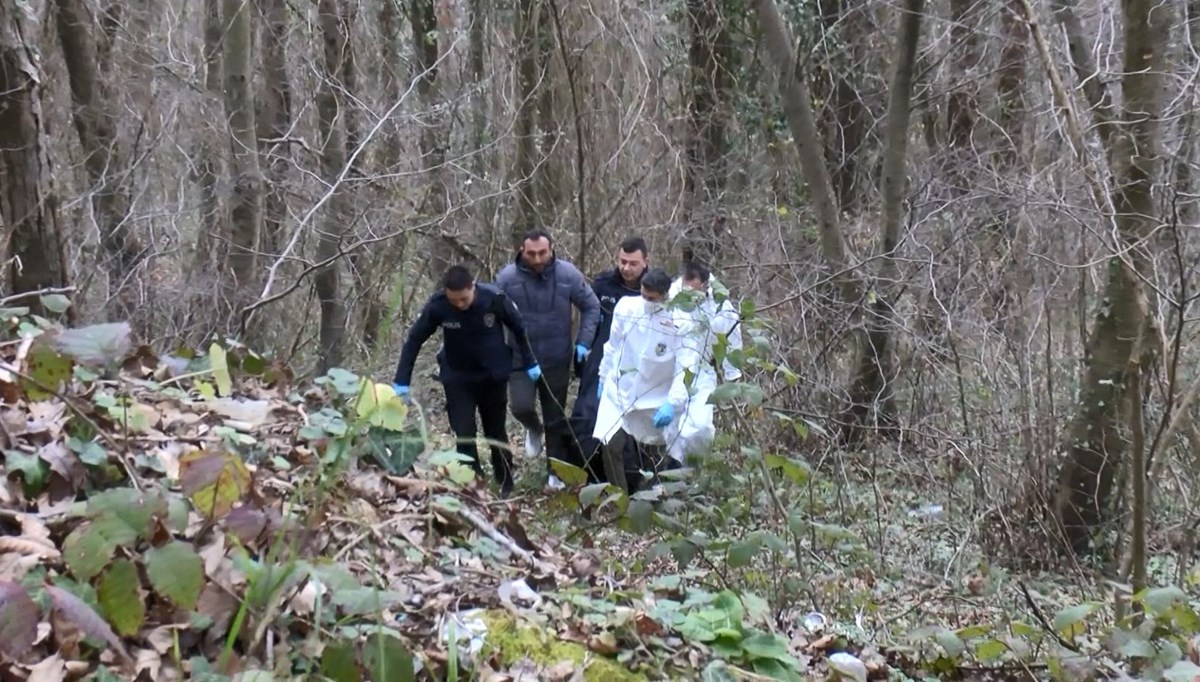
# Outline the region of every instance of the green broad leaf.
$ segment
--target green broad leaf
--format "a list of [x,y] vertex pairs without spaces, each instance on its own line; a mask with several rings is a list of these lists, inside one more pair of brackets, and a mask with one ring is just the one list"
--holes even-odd
[[363,378],[360,386],[355,407],[356,414],[361,418],[366,418],[371,425],[393,431],[402,431],[405,427],[407,416],[407,406],[404,401],[397,397],[392,386],[384,383],[374,383]]
[[361,676],[357,666],[355,649],[352,643],[342,641],[326,643],[321,656],[321,674],[334,682],[361,682]]
[[67,297],[61,294],[49,294],[40,297],[40,301],[43,307],[48,311],[52,313],[61,315],[69,309],[71,302]]
[[97,441],[84,441],[75,437],[70,437],[67,442],[68,447],[77,454],[80,460],[85,464],[91,466],[102,466],[108,463],[108,455],[104,448]]
[[62,549],[65,563],[75,577],[82,581],[90,580],[101,572],[112,558],[118,546],[117,542],[96,527],[95,522],[78,526],[65,538]]
[[213,376],[219,395],[226,398],[232,394],[232,378],[230,372],[226,351],[218,343],[214,343],[209,346],[208,354]]
[[31,497],[35,497],[42,492],[47,482],[51,471],[49,463],[36,454],[29,454],[16,450],[5,450],[5,465],[7,473],[19,472],[22,477],[26,494]]
[[682,539],[670,544],[670,549],[671,553],[678,563],[681,570],[686,569],[687,565],[693,560],[698,550],[697,546],[687,539]]
[[28,399],[34,401],[48,400],[54,397],[56,392],[61,393],[71,380],[73,364],[70,358],[58,352],[44,336],[33,343],[27,356],[25,373],[29,378],[20,377],[20,383]]
[[622,519],[631,531],[639,533],[644,532],[650,528],[652,524],[653,507],[652,503],[645,500],[637,499],[631,499],[624,517]]
[[393,475],[404,475],[408,473],[425,449],[425,442],[418,429],[411,429],[403,432],[390,430],[376,426],[370,426],[365,437],[358,445],[362,448],[364,454],[371,456],[379,465]]
[[204,573],[202,561],[190,545],[179,541],[173,541],[165,545],[148,550],[145,555],[145,563],[148,578],[155,591],[179,607],[185,609],[194,609],[204,584]]
[[1115,649],[1116,653],[1127,658],[1142,658],[1151,659],[1157,656],[1158,652],[1153,643],[1139,636],[1135,636],[1128,639]]
[[1053,619],[1052,625],[1056,631],[1064,637],[1070,639],[1083,632],[1085,628],[1084,622],[1086,618],[1098,609],[1099,605],[1095,603],[1084,603],[1066,608],[1057,613]]
[[374,682],[413,682],[415,678],[414,659],[407,647],[398,639],[389,635],[371,634],[363,644],[362,657],[363,663],[369,672],[368,678]]
[[0,307],[0,319],[10,323],[14,323],[18,321],[18,318],[24,317],[30,313],[30,308],[26,306],[20,306],[18,307]]
[[121,559],[116,561],[106,570],[97,587],[97,596],[103,614],[119,635],[126,636],[135,635],[144,623],[145,610],[140,590],[140,580],[137,568],[132,562],[126,559]]
[[584,469],[561,460],[550,458],[550,465],[556,476],[568,487],[575,487],[582,486],[587,484],[587,473]]
[[787,664],[798,665],[798,661],[789,654],[787,641],[781,635],[763,632],[755,634],[743,640],[740,646],[750,659],[773,659]]
[[1193,682],[1200,677],[1200,667],[1186,658],[1175,663],[1170,667],[1163,671],[1162,678],[1167,682]]
[[952,659],[957,659],[962,656],[966,649],[966,644],[952,631],[945,629],[941,629],[934,634],[934,639],[945,651]]
[[125,322],[100,324],[70,329],[65,329],[47,333],[57,351],[81,364],[93,367],[104,367],[114,365],[126,357],[132,349],[131,326]]
[[400,592],[380,590],[360,587],[356,589],[340,590],[335,592],[331,600],[332,604],[341,608],[346,615],[360,615],[371,614],[387,610],[392,606],[403,601],[404,595]]
[[1165,613],[1178,603],[1187,601],[1187,594],[1180,588],[1174,585],[1156,588],[1150,588],[1133,597],[1133,600],[1142,602],[1150,613],[1157,615]]
[[87,516],[98,521],[110,521],[114,526],[104,526],[105,531],[116,538],[121,545],[133,543],[138,537],[147,537],[150,533],[155,518],[165,518],[170,511],[166,499],[158,492],[140,491],[129,488],[116,488],[93,494],[87,501]]
[[707,403],[718,406],[728,405],[737,402],[745,403],[751,407],[757,407],[765,401],[765,395],[761,388],[754,384],[738,381],[721,384],[710,393]]
[[1014,621],[1009,625],[1014,636],[1020,637],[1028,639],[1040,640],[1043,631],[1027,623],[1020,621]]
[[50,598],[52,605],[61,615],[80,629],[86,637],[92,638],[103,642],[126,658],[130,658],[128,653],[108,623],[94,611],[90,605],[71,592],[53,585],[47,585],[44,589]]
[[982,663],[986,663],[998,660],[1007,652],[1008,648],[1004,642],[998,639],[989,639],[981,642],[975,647],[974,654],[975,659]]
[[332,387],[334,391],[342,396],[352,396],[358,393],[360,383],[359,376],[342,368],[335,367],[330,369],[325,376],[313,380],[319,385],[326,385]]
[[753,535],[743,540],[733,543],[729,548],[727,555],[727,563],[730,568],[738,568],[748,565],[763,547],[763,541],[761,536],[756,535]]
[[616,492],[617,488],[607,483],[598,483],[585,486],[580,492],[579,499],[581,506],[585,507],[590,507],[596,504],[597,500],[611,488]]
[[769,468],[777,468],[781,470],[785,477],[797,484],[803,485],[812,479],[812,470],[806,462],[777,455],[771,454],[766,454],[763,458]]

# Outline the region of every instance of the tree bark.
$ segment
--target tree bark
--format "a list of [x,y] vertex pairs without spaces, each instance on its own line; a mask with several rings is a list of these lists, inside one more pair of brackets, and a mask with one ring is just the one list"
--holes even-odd
[[1024,146],[1024,126],[1025,112],[1024,89],[1028,44],[1028,33],[1022,17],[1023,13],[1018,3],[1014,2],[1001,12],[1003,43],[1000,53],[997,82],[997,91],[1000,103],[998,122],[1004,138],[997,147],[995,167],[1005,170],[1016,165]]
[[850,267],[836,200],[824,160],[823,150],[812,107],[812,99],[806,80],[796,72],[797,61],[792,39],[774,0],[753,0],[752,4],[760,25],[767,54],[772,65],[777,70],[784,112],[799,156],[802,175],[808,187],[817,223],[823,256],[837,283],[842,300],[847,306],[857,306],[862,294],[862,283]]
[[[42,75],[36,53],[29,42],[36,35],[35,29],[23,16],[24,12],[13,3],[4,1],[0,6],[0,220],[6,232],[4,259],[9,265],[9,288],[14,294],[68,286],[71,280],[65,247],[65,233],[61,220],[42,108]],[[30,297],[26,302],[35,313],[48,316],[38,297]],[[67,310],[68,323],[77,320],[76,305]]]
[[[224,217],[223,207],[217,186],[222,169],[223,153],[220,145],[216,144],[217,131],[208,131],[199,148],[198,181],[200,186],[202,213],[202,227],[196,239],[196,264],[198,273],[205,278],[214,276],[214,266],[224,259],[223,253],[228,249],[219,244]],[[205,0],[204,59],[205,63],[206,119],[214,123],[221,120],[224,74],[222,48],[224,30],[221,14],[221,0]],[[202,281],[197,283],[201,291],[211,291],[215,281]],[[223,126],[217,126],[222,135],[224,131]]]
[[882,199],[881,252],[878,279],[865,319],[866,343],[860,343],[858,360],[851,380],[849,404],[843,414],[843,441],[853,443],[861,439],[864,427],[876,425],[886,433],[894,431],[897,425],[893,388],[894,370],[890,345],[895,327],[895,304],[901,284],[897,251],[904,210],[904,195],[907,183],[907,151],[915,64],[920,37],[924,0],[905,0],[900,19],[900,29],[895,48],[895,69],[889,91],[889,101],[884,130],[885,140],[882,163],[881,191]]
[[514,131],[516,139],[516,150],[513,169],[513,185],[516,196],[516,216],[511,229],[512,246],[516,247],[527,230],[542,227],[542,221],[536,206],[534,178],[537,169],[535,157],[537,146],[535,135],[536,108],[536,95],[540,70],[539,61],[538,17],[542,0],[517,0],[516,34],[518,55],[517,82],[517,110]]
[[445,238],[447,230],[445,223],[448,188],[445,178],[446,139],[444,117],[439,108],[440,98],[438,60],[440,55],[436,9],[434,0],[409,0],[409,18],[412,31],[414,56],[412,73],[421,107],[419,145],[422,169],[428,180],[427,188],[418,209],[418,218],[422,223],[439,225],[432,232],[431,264],[435,272],[442,272],[452,263],[453,252]]
[[258,0],[260,13],[265,17],[260,41],[264,82],[263,95],[257,119],[260,139],[273,140],[262,147],[262,160],[267,169],[267,188],[264,199],[262,250],[268,254],[277,253],[280,247],[288,212],[286,181],[291,160],[291,145],[286,141],[292,121],[292,88],[286,62],[286,49],[289,31],[288,10],[285,0]]
[[722,207],[726,173],[724,162],[726,147],[726,106],[728,99],[730,49],[723,0],[687,0],[687,15],[689,34],[690,99],[688,109],[689,137],[686,152],[685,196],[687,201],[684,237],[686,248],[707,263],[715,263],[718,257],[725,220]]
[[1104,301],[1093,322],[1085,359],[1085,375],[1079,404],[1069,430],[1054,508],[1067,540],[1076,552],[1086,551],[1092,535],[1109,517],[1108,501],[1126,442],[1119,430],[1120,404],[1128,389],[1129,372],[1143,337],[1149,330],[1149,307],[1138,272],[1148,272],[1149,248],[1146,243],[1156,224],[1152,187],[1159,160],[1159,132],[1162,102],[1162,80],[1165,25],[1154,0],[1125,0],[1124,5],[1125,35],[1122,128],[1104,126],[1112,140],[1115,221],[1125,252],[1109,259]]
[[977,69],[981,54],[979,36],[976,24],[980,5],[974,0],[950,0],[951,40],[958,50],[954,71],[953,86],[947,100],[947,140],[950,154],[947,160],[949,175],[953,180],[957,191],[964,192],[969,188],[971,174],[967,170],[977,165],[974,135],[976,123],[980,116],[977,80]]
[[[319,22],[324,50],[324,69],[317,93],[318,122],[324,180],[330,184],[337,182],[346,162],[345,135],[341,126],[343,120],[339,115],[345,104],[335,83],[343,68],[344,38],[336,0],[320,0],[318,4]],[[320,307],[320,327],[317,372],[323,373],[341,362],[346,322],[346,308],[341,296],[341,268],[339,260],[334,260],[314,274],[314,284]],[[323,228],[318,231],[317,260],[323,262],[334,258],[338,254],[347,214],[345,190],[339,186],[329,201]]]
[[116,123],[99,70],[98,55],[90,19],[81,0],[56,0],[56,25],[68,74],[73,106],[73,120],[84,156],[84,166],[92,188],[90,200],[101,237],[101,247],[109,258],[102,266],[108,275],[110,299],[117,304],[107,310],[109,321],[132,320],[138,307],[129,289],[130,279],[139,261],[141,250],[130,228],[129,216],[131,200],[121,163],[116,137]]
[[860,169],[869,130],[872,126],[871,112],[860,95],[852,60],[859,56],[856,48],[867,43],[863,12],[840,0],[818,0],[821,32],[819,39],[826,40],[831,36],[846,49],[818,57],[821,76],[816,78],[817,98],[828,103],[822,109],[829,134],[825,147],[826,160],[832,169],[831,178],[840,210],[846,213],[856,213],[862,206],[865,182]]
[[249,0],[223,0],[223,22],[228,28],[224,35],[223,56],[225,91],[225,113],[230,125],[234,184],[233,200],[230,217],[229,248],[226,265],[231,276],[230,291],[235,310],[239,309],[258,279],[256,269],[263,210],[262,179],[259,172],[253,72],[253,61],[251,5]]

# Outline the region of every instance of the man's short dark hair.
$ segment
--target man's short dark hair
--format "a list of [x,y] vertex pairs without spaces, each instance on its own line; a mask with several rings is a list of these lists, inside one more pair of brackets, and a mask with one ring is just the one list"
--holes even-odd
[[540,228],[527,231],[522,238],[521,245],[528,241],[536,241],[544,238],[553,246],[553,240],[549,232]]
[[683,269],[683,279],[691,281],[698,281],[705,284],[709,282],[711,275],[711,271],[704,263],[693,260],[685,263]]
[[648,246],[644,238],[633,236],[623,240],[620,245],[620,250],[625,253],[632,253],[636,251],[640,251],[644,257],[648,257],[649,253]]
[[462,265],[454,265],[447,269],[443,276],[442,281],[443,288],[448,291],[462,291],[470,288],[474,281],[473,276],[469,269]]
[[657,267],[648,270],[643,276],[641,283],[641,287],[651,292],[665,295],[669,292],[671,285],[671,278],[664,269]]

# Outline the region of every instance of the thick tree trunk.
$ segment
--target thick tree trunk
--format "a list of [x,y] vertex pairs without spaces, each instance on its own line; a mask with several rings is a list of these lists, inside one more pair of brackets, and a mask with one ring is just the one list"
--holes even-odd
[[850,307],[857,306],[862,296],[862,284],[850,267],[838,209],[823,155],[823,148],[817,128],[809,88],[803,75],[796,72],[797,62],[792,39],[774,0],[753,0],[752,5],[759,22],[769,60],[778,73],[783,108],[799,157],[802,174],[810,195],[817,223],[822,252],[828,268],[834,275],[843,303]]
[[852,443],[860,440],[865,427],[876,426],[886,432],[893,432],[897,425],[893,387],[894,367],[890,345],[896,327],[895,304],[901,285],[897,251],[904,210],[904,194],[907,183],[906,164],[914,73],[921,28],[924,0],[905,0],[900,19],[900,29],[895,48],[895,70],[890,87],[888,109],[884,128],[885,142],[882,163],[881,193],[882,200],[881,251],[878,285],[873,292],[874,298],[865,319],[866,343],[860,343],[857,364],[851,379],[849,404],[843,415],[843,441]]
[[685,247],[705,262],[714,263],[718,257],[725,220],[722,208],[726,174],[724,163],[726,148],[726,109],[728,98],[730,49],[723,0],[687,0],[687,16],[690,40],[689,57],[691,96],[688,109],[689,136],[686,153],[687,161],[685,184],[687,206],[685,210]]
[[1022,19],[1023,13],[1018,2],[1013,2],[1001,12],[1003,41],[997,73],[997,91],[1000,103],[998,123],[1004,137],[997,146],[995,159],[997,168],[1004,170],[1011,168],[1016,164],[1024,147],[1024,127],[1025,111],[1024,90],[1028,45],[1028,32]]
[[967,192],[971,183],[971,172],[978,164],[978,151],[975,147],[974,132],[979,117],[978,68],[981,54],[979,33],[976,26],[981,5],[975,0],[950,0],[951,38],[957,52],[954,64],[951,90],[947,102],[947,141],[950,152],[946,161],[950,177],[958,192]]
[[445,220],[448,204],[448,188],[445,178],[446,139],[444,117],[440,110],[440,92],[438,78],[439,47],[437,18],[434,0],[409,0],[409,14],[414,48],[413,75],[421,108],[419,145],[422,169],[428,181],[427,188],[418,209],[418,220],[423,223],[439,225],[431,233],[432,244],[430,264],[436,274],[442,272],[452,263],[453,251],[444,237],[453,236],[453,232],[446,225]]
[[543,227],[535,199],[535,183],[537,142],[535,128],[537,109],[536,96],[540,71],[539,54],[538,18],[543,0],[517,0],[516,34],[518,55],[517,80],[517,109],[514,133],[516,138],[516,150],[512,175],[513,188],[516,194],[516,216],[511,228],[511,240],[513,248],[519,244],[522,236],[527,230]]
[[229,243],[226,265],[232,277],[230,297],[236,311],[245,302],[258,279],[256,268],[263,209],[262,182],[259,170],[253,75],[252,6],[248,0],[223,0],[223,22],[228,28],[224,35],[223,56],[225,91],[225,112],[230,125],[234,184],[233,201],[230,218]]
[[[59,201],[56,192],[42,107],[42,76],[35,53],[29,42],[38,34],[24,17],[24,11],[9,1],[0,5],[0,218],[7,247],[2,255],[9,266],[9,290],[18,294],[69,285],[70,275],[66,254],[64,229],[59,216]],[[47,315],[37,296],[22,301],[38,314]],[[68,321],[77,320],[76,305],[68,308]]]
[[[221,132],[209,130],[199,146],[198,180],[201,195],[202,225],[196,240],[196,263],[198,275],[205,279],[215,276],[214,266],[223,259],[223,253],[227,250],[220,242],[222,226],[225,221],[224,210],[217,186],[222,171],[223,147],[215,141],[225,129],[216,123],[223,119],[221,115],[224,75],[222,47],[224,29],[221,16],[221,0],[205,0],[204,59],[205,63],[206,119]],[[201,281],[195,283],[201,291],[211,291],[215,281]]]
[[279,250],[287,218],[288,207],[286,181],[291,160],[291,144],[284,139],[288,134],[292,120],[292,88],[286,62],[286,49],[289,31],[288,10],[285,0],[258,0],[260,12],[264,18],[260,43],[264,81],[263,93],[257,118],[259,137],[269,141],[262,148],[263,162],[267,169],[267,189],[264,199],[262,249],[265,254],[275,254]]
[[1122,131],[1104,125],[1111,136],[1117,230],[1127,251],[1110,259],[1103,303],[1095,318],[1087,346],[1085,376],[1075,417],[1069,430],[1055,509],[1069,543],[1077,551],[1087,550],[1093,532],[1109,517],[1108,502],[1117,469],[1125,450],[1125,440],[1119,429],[1119,405],[1126,394],[1129,371],[1151,318],[1139,273],[1148,271],[1148,240],[1156,224],[1152,188],[1159,161],[1159,131],[1162,102],[1162,81],[1165,26],[1161,11],[1152,0],[1127,0],[1124,4],[1125,34]]
[[99,70],[100,66],[90,18],[81,0],[56,0],[57,30],[67,69],[73,104],[73,119],[84,157],[84,166],[93,189],[91,196],[92,209],[100,231],[101,246],[108,258],[102,266],[107,273],[109,284],[108,298],[117,304],[107,310],[110,321],[133,320],[138,307],[129,289],[130,279],[139,261],[141,249],[131,231],[129,216],[131,201],[128,185],[124,180],[116,137],[116,123]]
[[[313,280],[320,306],[320,327],[317,372],[322,373],[341,363],[346,322],[346,307],[341,295],[341,265],[337,259],[347,214],[344,189],[338,186],[328,205],[323,228],[318,231],[317,258],[319,262],[332,261],[317,272]],[[337,89],[336,82],[342,70],[345,52],[341,49],[344,43],[336,0],[320,0],[318,5],[319,23],[324,50],[324,69],[317,93],[318,122],[324,180],[331,184],[337,182],[346,162],[346,146],[340,113],[345,104]]]
[[864,12],[855,10],[854,3],[845,3],[840,0],[819,0],[820,26],[823,33],[819,38],[827,41],[831,36],[837,45],[846,45],[845,49],[813,56],[823,60],[820,64],[821,75],[815,79],[817,98],[828,103],[821,109],[828,133],[825,148],[827,162],[832,169],[831,179],[841,211],[852,214],[857,213],[864,199],[865,179],[860,169],[862,156],[865,152],[868,131],[872,124],[870,111],[860,95],[856,82],[856,74],[851,64],[858,56],[856,48],[866,43],[867,36],[864,27]]

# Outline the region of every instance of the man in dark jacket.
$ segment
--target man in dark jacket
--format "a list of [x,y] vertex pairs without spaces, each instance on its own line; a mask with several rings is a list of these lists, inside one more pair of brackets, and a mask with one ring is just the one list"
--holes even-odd
[[[513,416],[526,427],[526,452],[537,457],[547,442],[553,451],[547,451],[547,468],[551,457],[565,458],[559,447],[568,432],[565,406],[573,362],[584,360],[592,347],[600,314],[599,302],[580,271],[571,263],[555,258],[551,236],[543,230],[532,230],[525,235],[517,258],[499,272],[494,283],[513,301],[523,317],[528,342],[543,372],[539,382],[517,372],[513,373],[510,385],[510,397]],[[578,333],[572,338],[573,307],[581,313]],[[548,470],[548,484],[556,488],[562,483]],[[538,401],[543,415],[539,421],[537,410]]]
[[[507,328],[516,339],[525,339],[526,331],[522,316],[507,296],[491,285],[475,283],[472,274],[464,266],[452,266],[443,277],[443,290],[430,298],[412,327],[403,346],[394,379],[394,389],[401,398],[408,396],[415,362],[422,346],[440,327],[443,332],[443,347],[438,355],[441,382],[444,386],[448,419],[457,440],[457,451],[471,458],[474,470],[482,478],[476,443],[476,412],[481,420],[485,437],[490,441],[493,473],[505,496],[511,493],[513,485],[513,464],[506,430],[507,390],[515,359],[502,329]],[[521,376],[533,381],[542,375],[528,343],[519,343]]]

